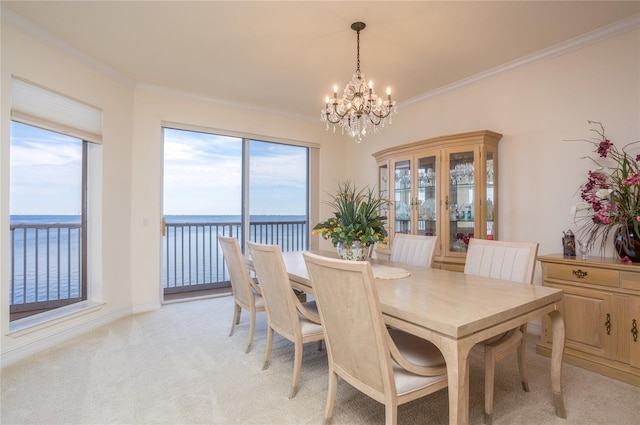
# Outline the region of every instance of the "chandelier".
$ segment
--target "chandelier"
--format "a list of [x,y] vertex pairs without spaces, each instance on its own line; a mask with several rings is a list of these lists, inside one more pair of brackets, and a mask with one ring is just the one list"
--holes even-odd
[[341,99],[337,95],[338,88],[336,84],[333,89],[333,98],[325,97],[325,107],[321,112],[321,120],[326,123],[327,131],[332,123],[334,132],[337,126],[341,127],[343,132],[354,138],[357,143],[361,142],[363,137],[372,132],[377,133],[379,128],[384,127],[387,117],[391,125],[391,116],[396,113],[396,102],[391,99],[390,88],[387,88],[387,99],[383,100],[374,93],[372,80],[366,85],[364,75],[360,70],[360,31],[366,27],[365,23],[356,22],[351,25],[351,29],[357,32],[357,65],[355,73],[345,87]]

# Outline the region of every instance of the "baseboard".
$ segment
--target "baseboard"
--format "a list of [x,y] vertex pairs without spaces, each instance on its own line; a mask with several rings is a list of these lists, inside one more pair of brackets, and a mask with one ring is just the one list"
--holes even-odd
[[135,314],[144,313],[157,310],[161,308],[162,304],[158,301],[154,301],[152,302],[138,303],[134,303],[132,306],[132,314]]

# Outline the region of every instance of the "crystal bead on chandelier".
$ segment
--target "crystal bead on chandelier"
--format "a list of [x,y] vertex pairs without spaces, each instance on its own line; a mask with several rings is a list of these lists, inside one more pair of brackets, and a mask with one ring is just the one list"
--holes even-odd
[[326,123],[327,131],[332,123],[334,132],[337,126],[341,127],[344,134],[345,130],[357,143],[361,142],[363,137],[372,132],[377,133],[380,127],[384,127],[387,117],[391,125],[391,116],[396,113],[396,102],[391,99],[390,88],[387,88],[387,99],[383,100],[374,93],[372,80],[366,85],[364,75],[360,70],[360,32],[367,26],[361,22],[356,22],[351,25],[351,29],[357,32],[357,68],[351,79],[346,85],[341,98],[337,97],[338,86],[334,86],[333,98],[325,97],[325,107],[321,112],[321,120]]

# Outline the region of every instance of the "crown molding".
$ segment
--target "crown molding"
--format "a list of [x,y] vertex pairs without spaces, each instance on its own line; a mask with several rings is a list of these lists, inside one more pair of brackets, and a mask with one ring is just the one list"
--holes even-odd
[[576,37],[542,50],[483,72],[474,75],[426,93],[398,103],[398,109],[403,108],[458,89],[495,76],[511,70],[531,64],[544,61],[567,54],[574,51],[636,29],[640,28],[640,14],[638,14]]

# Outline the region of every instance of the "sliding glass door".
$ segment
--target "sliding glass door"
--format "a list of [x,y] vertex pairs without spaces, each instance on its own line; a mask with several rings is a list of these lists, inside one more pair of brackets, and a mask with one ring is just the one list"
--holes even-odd
[[164,128],[164,185],[163,208],[165,222],[163,242],[163,286],[165,295],[187,292],[217,289],[229,286],[228,276],[217,240],[218,235],[237,237],[242,247],[249,240],[261,243],[278,244],[283,251],[307,249],[309,241],[308,148],[271,142],[183,129]]

